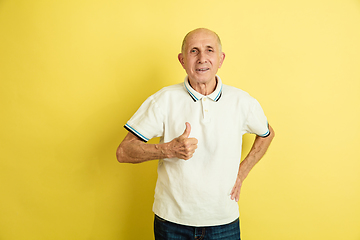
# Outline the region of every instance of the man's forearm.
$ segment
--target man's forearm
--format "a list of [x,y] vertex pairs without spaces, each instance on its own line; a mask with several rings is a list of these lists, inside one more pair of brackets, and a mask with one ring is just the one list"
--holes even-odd
[[242,183],[247,176],[251,170],[259,161],[264,155],[266,152],[271,142],[274,137],[274,130],[269,125],[270,135],[264,138],[262,137],[256,136],[256,138],[252,147],[250,151],[243,161],[241,163],[239,169],[238,175]]
[[118,161],[122,163],[141,163],[147,161],[170,157],[168,143],[158,144],[148,144],[134,138],[135,137],[128,134],[118,148],[116,153]]
[[246,157],[240,164],[238,172],[238,175],[235,183],[230,194],[232,200],[239,201],[239,197],[242,184],[244,180],[247,176],[251,170],[259,161],[263,156],[268,148],[271,142],[274,137],[274,131],[269,124],[269,127],[270,135],[264,138],[257,136],[251,149],[249,153]]

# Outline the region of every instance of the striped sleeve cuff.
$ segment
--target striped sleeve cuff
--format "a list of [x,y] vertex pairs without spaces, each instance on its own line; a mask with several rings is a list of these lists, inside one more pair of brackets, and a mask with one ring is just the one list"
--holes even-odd
[[141,140],[145,142],[147,142],[150,140],[147,138],[139,132],[129,125],[127,124],[125,124],[124,127],[126,129],[130,132],[134,134],[136,136]]
[[258,136],[265,138],[269,136],[270,135],[269,124],[267,124],[267,132],[265,134],[261,135]]

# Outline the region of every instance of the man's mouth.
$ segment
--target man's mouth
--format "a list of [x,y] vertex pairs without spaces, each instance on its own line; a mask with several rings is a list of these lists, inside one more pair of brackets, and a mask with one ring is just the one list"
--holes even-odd
[[198,72],[204,72],[210,70],[210,68],[199,68],[195,70]]

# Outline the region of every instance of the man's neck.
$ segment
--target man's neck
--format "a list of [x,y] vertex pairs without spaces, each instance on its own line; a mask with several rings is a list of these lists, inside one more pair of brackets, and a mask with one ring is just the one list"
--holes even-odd
[[208,83],[191,83],[189,80],[189,83],[194,90],[205,96],[210,94],[215,91],[217,84],[218,81],[216,77],[215,76],[215,80]]

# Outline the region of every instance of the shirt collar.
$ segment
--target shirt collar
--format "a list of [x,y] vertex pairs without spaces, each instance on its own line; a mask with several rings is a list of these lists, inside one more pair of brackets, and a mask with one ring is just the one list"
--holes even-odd
[[222,82],[219,76],[216,75],[217,83],[215,91],[214,91],[210,94],[206,96],[205,96],[193,89],[189,83],[188,78],[188,76],[186,76],[184,81],[184,85],[189,94],[195,102],[202,99],[204,97],[210,98],[211,99],[216,102],[219,100],[222,94]]

